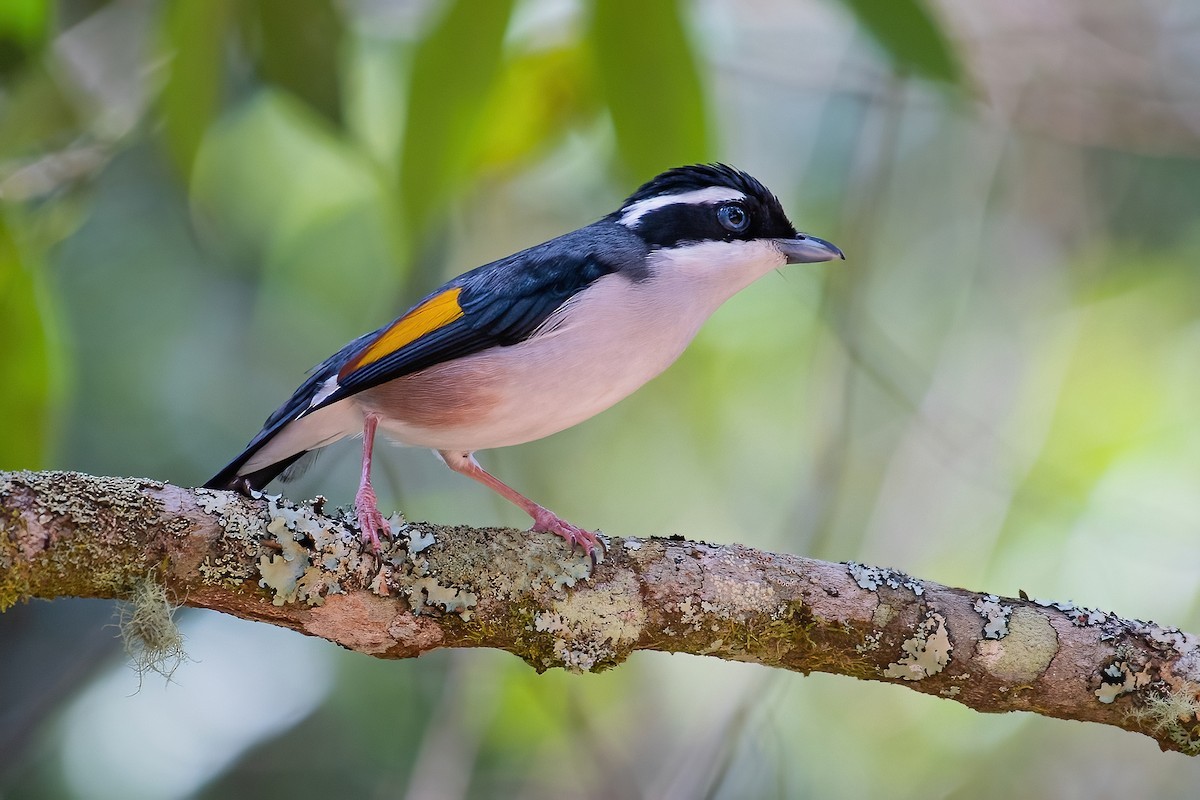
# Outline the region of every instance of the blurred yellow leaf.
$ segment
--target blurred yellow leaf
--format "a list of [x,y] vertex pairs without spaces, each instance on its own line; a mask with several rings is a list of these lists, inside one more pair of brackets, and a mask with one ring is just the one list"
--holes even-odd
[[507,63],[486,104],[481,120],[476,148],[478,164],[485,169],[511,168],[551,146],[569,127],[571,122],[599,110],[587,60],[580,46],[571,45],[543,51],[519,54]]
[[[1012,542],[1038,537],[1042,548],[1051,544],[1043,539],[1048,530],[1061,539],[1070,534],[1070,522],[1084,513],[1099,482],[1124,460],[1134,458],[1178,425],[1171,401],[1174,394],[1169,385],[1176,344],[1186,326],[1196,324],[1189,277],[1162,272],[1168,279],[1147,282],[1113,293],[1101,293],[1078,310],[1078,323],[1068,335],[1074,343],[1069,363],[1059,385],[1049,386],[1042,380],[1031,381],[1027,390],[1033,398],[1056,390],[1057,403],[1042,449],[1017,491],[997,551],[1022,552]],[[1047,351],[1058,349],[1062,343],[1046,341]]]

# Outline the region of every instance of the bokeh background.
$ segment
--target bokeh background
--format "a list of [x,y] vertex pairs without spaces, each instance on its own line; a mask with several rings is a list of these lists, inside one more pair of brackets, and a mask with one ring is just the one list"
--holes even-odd
[[[353,336],[386,322],[446,277],[586,223],[612,210],[640,181],[677,164],[721,159],[749,170],[777,191],[799,227],[841,244],[849,260],[772,273],[723,307],[676,366],[631,399],[573,431],[482,457],[506,479],[574,521],[620,535],[671,534],[886,565],[950,585],[1073,601],[1196,631],[1200,624],[1200,11],[1194,0],[694,0],[3,0],[0,24],[0,468],[65,468],[199,484],[235,453],[313,365]],[[986,716],[896,687],[648,652],[603,675],[536,674],[512,657],[487,651],[435,652],[413,662],[379,662],[296,634],[198,611],[179,614],[190,657],[168,682],[132,672],[115,637],[113,604],[69,600],[25,604],[0,615],[0,797],[350,796],[427,798],[1190,797],[1200,783],[1200,764],[1124,732],[1024,715]],[[384,448],[376,463],[382,506],[440,522],[528,524],[521,514],[420,451]],[[285,491],[348,504],[356,484],[357,445],[346,441]]]

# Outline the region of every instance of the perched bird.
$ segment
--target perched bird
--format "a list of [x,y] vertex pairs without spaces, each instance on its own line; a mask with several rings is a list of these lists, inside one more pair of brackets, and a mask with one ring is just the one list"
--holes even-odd
[[625,398],[674,362],[710,315],[727,299],[767,272],[784,265],[845,258],[834,244],[796,232],[777,198],[756,179],[732,167],[716,164],[673,168],[641,186],[616,211],[590,225],[460,275],[433,292],[393,322],[356,339],[318,366],[235,459],[206,484],[207,488],[261,489],[308,452],[361,432],[363,436],[362,472],[354,504],[363,535],[378,552],[378,532],[388,530],[371,483],[372,447],[377,428],[396,443],[433,448],[448,467],[487,486],[531,515],[533,530],[557,534],[595,559],[603,544],[596,534],[571,524],[484,471],[473,455],[476,451],[530,442],[576,425]]

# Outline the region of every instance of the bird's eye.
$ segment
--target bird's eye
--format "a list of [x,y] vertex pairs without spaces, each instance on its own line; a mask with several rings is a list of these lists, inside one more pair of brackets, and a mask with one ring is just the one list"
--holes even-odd
[[750,220],[749,215],[741,205],[731,203],[719,207],[717,213],[718,220],[725,229],[734,233],[740,233],[746,231]]

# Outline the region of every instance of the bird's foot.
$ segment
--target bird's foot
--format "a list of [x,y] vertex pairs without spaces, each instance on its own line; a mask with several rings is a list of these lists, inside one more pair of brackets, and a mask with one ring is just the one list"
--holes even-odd
[[376,555],[381,552],[379,532],[390,533],[390,525],[378,509],[376,495],[369,485],[360,488],[356,495],[355,502],[355,510],[357,519],[363,539],[370,544]]
[[562,519],[549,510],[539,506],[534,515],[534,524],[530,531],[537,532],[549,532],[562,537],[571,544],[572,553],[578,545],[591,560],[594,567],[598,562],[600,557],[606,554],[606,546],[597,533],[580,528]]

